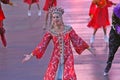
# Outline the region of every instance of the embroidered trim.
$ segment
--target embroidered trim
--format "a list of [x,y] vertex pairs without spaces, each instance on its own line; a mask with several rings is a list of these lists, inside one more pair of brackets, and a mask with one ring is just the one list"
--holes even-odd
[[[71,31],[72,29],[72,27],[67,25],[66,24],[64,31],[62,33],[64,34]],[[59,33],[58,33],[53,29],[48,30],[50,31],[52,35],[57,35],[58,37]]]

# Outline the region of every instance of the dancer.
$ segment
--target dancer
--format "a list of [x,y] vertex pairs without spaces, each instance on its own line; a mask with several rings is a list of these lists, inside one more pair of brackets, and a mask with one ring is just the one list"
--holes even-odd
[[[44,30],[45,30],[48,24],[48,18],[50,18],[51,19],[51,17],[49,17],[48,11],[51,7],[54,7],[57,6],[57,0],[47,0],[45,1],[45,5],[44,6],[43,9],[45,12],[46,13],[46,17],[45,17],[45,25],[43,27]],[[51,15],[50,16],[51,16]],[[51,21],[51,20],[50,20]],[[51,23],[51,22],[50,23]]]
[[104,71],[104,75],[107,75],[112,65],[112,62],[114,58],[114,56],[118,49],[120,45],[120,4],[116,4],[118,5],[114,8],[113,12],[112,21],[112,26],[110,32],[109,36],[110,34],[109,42],[109,54],[107,62],[107,65]]
[[86,49],[88,49],[91,53],[95,55],[93,50],[88,45],[88,44],[77,35],[72,27],[69,26],[64,24],[62,18],[62,14],[63,16],[64,10],[61,8],[57,8],[55,7],[50,9],[50,14],[51,12],[52,18],[51,27],[49,31],[47,32],[46,33],[43,38],[39,45],[35,48],[31,54],[27,55],[25,55],[25,59],[24,57],[23,62],[28,61],[32,56],[36,56],[37,58],[41,58],[43,55],[51,39],[52,41],[53,39],[54,47],[54,48],[51,59],[50,58],[50,62],[47,69],[46,73],[44,77],[44,80],[77,80],[76,77],[76,75],[74,69],[74,62],[72,50],[70,42],[72,42],[73,45],[77,53],[80,54]]
[[87,26],[90,27],[91,27],[95,30],[94,31],[90,40],[91,47],[92,45],[93,47],[93,43],[95,39],[95,35],[98,29],[102,27],[103,27],[104,35],[104,40],[107,44],[108,42],[108,38],[106,33],[106,29],[109,24],[110,26],[108,11],[108,7],[113,6],[111,5],[115,5],[116,4],[108,0],[93,0],[90,7],[89,15],[91,19]]
[[33,3],[37,3],[36,4],[38,8],[38,16],[41,16],[41,12],[39,4],[39,0],[25,0],[23,1],[29,5],[28,10],[28,16],[31,16],[31,6]]
[[3,21],[5,18],[2,8],[1,3],[5,4],[9,4],[9,5],[13,6],[13,3],[8,0],[0,0],[0,34],[2,43],[5,48],[7,45],[6,39],[5,36],[5,30],[3,26],[4,26],[3,23]]

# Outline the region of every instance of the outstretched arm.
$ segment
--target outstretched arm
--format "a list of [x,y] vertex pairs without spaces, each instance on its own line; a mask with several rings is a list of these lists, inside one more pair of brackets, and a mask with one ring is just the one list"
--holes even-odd
[[89,46],[84,40],[77,35],[73,29],[72,29],[70,33],[71,42],[72,42],[74,48],[78,54],[80,54],[86,49],[87,49],[94,55],[95,55],[94,50],[90,47]]
[[110,7],[113,5],[115,5],[117,4],[111,1],[107,0],[107,6]]
[[89,45],[80,37],[79,37],[73,29],[71,29],[70,34],[70,39],[72,43],[74,48],[78,54],[81,54],[85,49],[89,48]]
[[33,50],[31,54],[27,54],[23,55],[26,57],[22,60],[23,63],[31,59],[32,56],[36,56],[36,58],[41,58],[43,55],[47,47],[47,46],[51,39],[51,35],[48,31],[43,37],[41,41],[37,47]]
[[92,18],[95,13],[96,9],[97,8],[95,3],[93,1],[90,6],[89,13],[90,18]]

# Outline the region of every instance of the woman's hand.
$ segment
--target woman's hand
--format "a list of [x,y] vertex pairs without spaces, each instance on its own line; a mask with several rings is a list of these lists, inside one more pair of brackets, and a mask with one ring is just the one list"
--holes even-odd
[[90,15],[89,19],[88,17],[88,22],[90,22],[92,20],[93,16],[94,15]]
[[28,55],[28,54],[23,55],[26,57],[22,60],[22,64],[23,63],[31,59],[32,55],[33,57],[32,53]]
[[12,2],[9,2],[9,4],[10,6],[14,6]]
[[95,56],[96,56],[95,52],[93,48],[89,47],[88,50]]

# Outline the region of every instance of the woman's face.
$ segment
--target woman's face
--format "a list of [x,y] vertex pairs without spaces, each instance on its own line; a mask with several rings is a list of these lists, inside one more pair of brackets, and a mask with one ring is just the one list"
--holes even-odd
[[52,20],[54,24],[58,25],[62,24],[62,16],[59,15],[61,14],[55,13],[52,15]]

